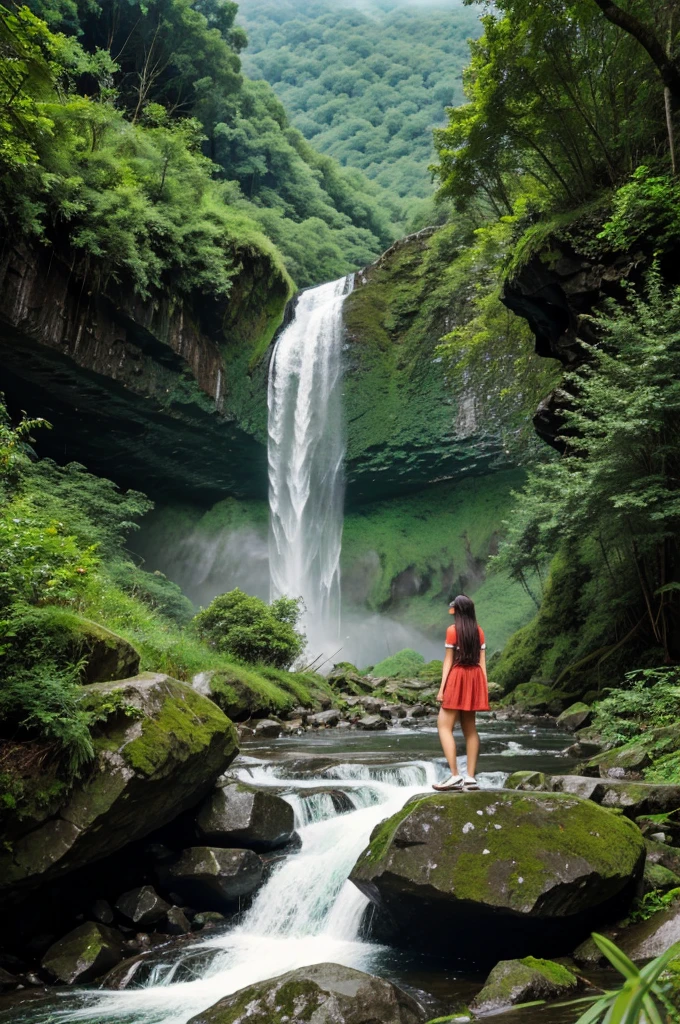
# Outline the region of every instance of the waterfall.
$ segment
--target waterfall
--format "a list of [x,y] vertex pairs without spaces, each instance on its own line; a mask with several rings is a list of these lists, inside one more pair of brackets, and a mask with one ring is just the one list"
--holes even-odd
[[302,597],[305,607],[303,622],[312,653],[332,655],[337,647],[340,629],[340,559],[342,535],[344,486],[343,465],[345,444],[341,397],[342,303],[354,284],[352,275],[301,293],[293,321],[278,337],[270,367],[268,398],[268,436],[271,597]]

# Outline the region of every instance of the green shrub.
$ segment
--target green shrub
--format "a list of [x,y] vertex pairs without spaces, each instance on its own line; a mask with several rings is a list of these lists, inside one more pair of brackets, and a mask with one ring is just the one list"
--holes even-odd
[[680,670],[676,666],[667,668],[639,669],[626,674],[623,686],[609,692],[608,696],[596,704],[593,728],[608,742],[618,745],[640,734],[641,728],[652,722],[656,727],[676,723],[680,715]]
[[159,571],[147,572],[131,562],[119,560],[107,565],[107,575],[120,589],[136,598],[152,609],[181,625],[186,625],[194,615],[194,607],[191,602],[182,592],[181,588]]
[[425,664],[425,658],[413,649],[404,649],[388,657],[374,666],[372,674],[378,676],[399,677],[404,678],[417,676]]
[[306,637],[295,628],[301,611],[300,600],[281,598],[269,605],[260,599],[247,595],[238,588],[229,593],[216,597],[207,608],[196,614],[194,621],[198,636],[215,649],[232,657],[253,664],[260,662],[280,668],[288,668],[302,652],[306,643]]

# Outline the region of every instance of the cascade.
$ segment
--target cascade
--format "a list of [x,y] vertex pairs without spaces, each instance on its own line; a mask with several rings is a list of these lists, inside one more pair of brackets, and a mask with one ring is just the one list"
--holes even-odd
[[271,597],[302,597],[305,607],[303,622],[312,653],[332,655],[339,645],[340,625],[340,559],[342,535],[344,487],[343,465],[345,446],[340,387],[342,368],[342,305],[353,284],[353,275],[302,292],[292,322],[279,336],[271,361],[268,395],[268,456],[269,472]]

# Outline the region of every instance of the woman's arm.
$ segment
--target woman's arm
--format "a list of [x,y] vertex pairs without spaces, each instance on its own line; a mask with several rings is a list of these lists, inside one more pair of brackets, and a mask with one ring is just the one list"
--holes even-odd
[[486,650],[482,648],[480,656],[480,665],[484,674],[485,681],[488,683],[486,664]]
[[452,666],[453,660],[453,649],[447,647],[443,663],[442,678],[440,688],[436,698],[439,702],[443,701],[445,684]]

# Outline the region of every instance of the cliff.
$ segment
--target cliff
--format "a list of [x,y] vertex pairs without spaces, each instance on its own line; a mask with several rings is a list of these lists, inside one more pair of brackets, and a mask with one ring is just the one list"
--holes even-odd
[[241,253],[241,269],[227,301],[219,303],[196,296],[193,302],[181,302],[164,293],[144,299],[119,285],[97,293],[71,274],[69,267],[45,250],[6,246],[0,261],[0,358],[4,389],[12,412],[24,409],[31,415],[43,415],[54,427],[40,436],[40,452],[61,461],[78,461],[125,486],[141,488],[154,496],[177,496],[204,503],[226,494],[263,497],[266,493],[266,350],[283,317],[289,285],[263,254]]

